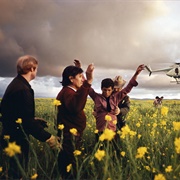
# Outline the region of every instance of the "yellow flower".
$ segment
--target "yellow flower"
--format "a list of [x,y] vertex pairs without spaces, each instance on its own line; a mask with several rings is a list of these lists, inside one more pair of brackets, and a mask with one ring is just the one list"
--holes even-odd
[[56,98],[53,102],[54,105],[56,106],[60,106],[61,104],[62,103],[58,100]]
[[146,152],[147,154],[147,147],[140,147],[137,149],[137,153],[136,158],[142,158],[145,154]]
[[114,137],[116,133],[115,132],[111,130],[106,128],[103,133],[99,138],[100,141],[102,141],[106,140],[111,141]]
[[153,126],[154,128],[157,127],[157,123],[153,123]]
[[140,134],[138,134],[138,139],[140,139],[142,135]]
[[77,136],[77,129],[76,128],[72,128],[71,130],[70,128],[70,132],[75,136]]
[[113,124],[116,125],[117,124],[117,120],[113,120]]
[[59,130],[63,130],[64,129],[64,125],[63,124],[59,124],[58,127]]
[[120,136],[121,132],[120,129],[119,131],[118,129],[117,134],[119,134]]
[[157,113],[156,112],[151,116],[154,118],[156,118],[157,117]]
[[174,130],[178,130],[176,131],[180,130],[180,122],[173,122],[173,123]]
[[180,154],[180,138],[175,138],[174,144],[175,144],[176,153]]
[[21,153],[21,149],[20,146],[19,146],[14,142],[11,143],[10,144],[9,142],[8,147],[7,146],[4,150],[7,155],[11,157],[13,156],[17,153],[21,154],[19,153]]
[[16,121],[16,123],[21,124],[22,123],[22,119],[20,118],[19,117]]
[[106,115],[105,118],[106,121],[111,121],[112,119],[110,115]]
[[122,154],[120,155],[124,157],[125,156],[125,152],[123,150],[120,154]]
[[31,176],[31,179],[33,180],[37,178],[38,176],[38,174],[36,172],[35,174]]
[[169,172],[173,171],[172,166],[167,166],[167,168],[165,168],[165,172]]
[[150,167],[149,166],[145,166],[145,169],[149,171],[150,171]]
[[0,166],[0,172],[4,171],[3,170],[2,166],[1,168]]
[[121,133],[122,133],[120,137],[120,138],[124,139],[126,136],[126,135],[130,134],[130,130],[131,131],[128,125],[124,126],[121,130],[122,130]]
[[129,133],[131,137],[136,135],[138,133],[136,132],[131,130]]
[[163,106],[161,109],[161,115],[163,116],[167,116],[168,112],[168,107]]
[[157,176],[156,174],[154,180],[166,180],[166,179],[163,174],[158,174]]
[[98,132],[97,128],[94,132],[96,135]]
[[76,156],[81,155],[81,151],[77,150],[76,149],[73,153],[75,157]]
[[7,140],[11,139],[10,138],[10,136],[8,135],[4,135],[4,139]]
[[66,171],[69,172],[70,172],[71,168],[72,168],[72,164],[70,164],[66,167]]
[[105,139],[105,135],[103,134],[102,133],[99,137],[100,142],[101,141],[104,141]]
[[95,154],[95,158],[97,158],[100,162],[102,159],[105,155],[105,151],[103,150],[99,150],[99,148]]
[[166,121],[164,120],[163,120],[160,122],[162,123],[160,124],[165,126],[166,125]]
[[139,122],[135,124],[137,125],[135,126],[140,127],[140,123]]

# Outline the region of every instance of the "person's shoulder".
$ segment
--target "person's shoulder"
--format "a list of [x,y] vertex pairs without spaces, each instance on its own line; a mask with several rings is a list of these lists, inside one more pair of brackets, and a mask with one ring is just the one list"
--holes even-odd
[[129,101],[130,99],[131,98],[127,95],[125,96],[124,96],[123,100],[125,101]]
[[76,90],[68,86],[65,86],[60,90],[59,94],[68,95],[68,94],[72,94],[76,93]]
[[24,88],[24,83],[17,77],[15,77],[9,84],[7,88],[7,90],[12,90],[12,88],[15,92],[15,90],[19,90]]

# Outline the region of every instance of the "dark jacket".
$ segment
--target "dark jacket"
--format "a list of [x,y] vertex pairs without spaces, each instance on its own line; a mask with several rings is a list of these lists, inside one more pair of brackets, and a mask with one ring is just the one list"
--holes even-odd
[[[35,115],[35,107],[34,96],[34,92],[30,85],[25,78],[20,75],[18,75],[18,76],[14,78],[7,88],[1,102],[2,126],[3,124],[2,135],[10,135],[11,141],[16,141],[20,142],[31,134],[33,136],[39,140],[44,142],[45,141],[49,138],[50,138],[51,134],[45,131],[43,127],[39,124],[39,122],[34,119]],[[17,124],[16,121],[19,118],[23,119],[22,120],[22,124]],[[20,127],[22,125],[23,129]]]
[[86,124],[86,118],[85,114],[83,110],[85,106],[87,100],[88,92],[89,94],[90,85],[86,82],[88,81],[84,81],[83,85],[76,91],[69,87],[63,87],[62,89],[57,96],[56,100],[60,100],[61,104],[62,105],[58,106],[58,112],[57,123],[60,124],[64,124],[64,133],[70,134],[69,130],[72,128],[76,128],[79,134],[82,135],[84,128],[85,130]]
[[120,129],[125,125],[125,119],[127,115],[128,111],[129,113],[130,107],[130,101],[129,96],[126,95],[123,99],[123,101],[122,99],[118,105],[119,109],[120,107],[120,114],[117,115],[117,128]]

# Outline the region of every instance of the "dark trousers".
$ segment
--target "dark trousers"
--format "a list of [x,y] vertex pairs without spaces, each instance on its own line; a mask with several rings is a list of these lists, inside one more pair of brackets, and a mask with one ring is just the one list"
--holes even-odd
[[[74,136],[72,139],[72,135],[68,136],[64,136],[63,145],[62,149],[59,154],[58,159],[58,165],[59,171],[63,179],[76,179],[77,172],[76,165],[76,160],[74,156],[74,150],[79,150],[82,144],[82,141],[81,136]],[[67,166],[69,165],[72,164],[72,167],[70,172],[67,172]]]

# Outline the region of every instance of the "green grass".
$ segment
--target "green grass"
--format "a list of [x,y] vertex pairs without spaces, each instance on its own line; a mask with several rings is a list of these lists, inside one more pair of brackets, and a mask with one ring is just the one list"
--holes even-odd
[[[121,180],[138,180],[145,179],[147,180],[158,179],[157,175],[162,174],[164,178],[168,180],[175,179],[180,179],[180,156],[177,152],[174,144],[175,138],[180,138],[180,130],[174,130],[173,122],[180,122],[180,100],[163,100],[163,107],[158,109],[153,107],[153,100],[131,100],[131,109],[127,117],[127,124],[130,130],[124,135],[125,132],[119,132],[119,142],[117,145],[120,150],[118,155],[109,141],[106,145],[105,151],[105,155],[100,162],[94,156],[102,142],[95,143],[95,120],[92,114],[94,104],[92,100],[88,99],[85,109],[85,111],[87,118],[87,126],[83,134],[84,142],[81,156],[77,156],[78,172],[77,179],[98,179],[105,180],[109,179],[114,180],[118,179]],[[29,167],[26,173],[27,177],[30,177],[37,172],[38,176],[37,179],[61,179],[60,175],[57,169],[57,152],[50,149],[46,143],[43,143],[31,137],[31,147]],[[54,128],[54,122],[56,115],[56,111],[53,104],[53,99],[47,98],[35,99],[36,105],[36,116],[46,119],[49,126],[47,130],[56,136],[56,131]],[[147,152],[140,158],[136,158],[138,147],[147,147]],[[172,171],[168,172],[167,166],[172,166]],[[0,177],[4,173],[4,169],[1,170]],[[120,155],[121,151],[125,153],[125,156]],[[168,113],[162,112],[168,110]]]

